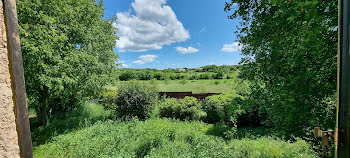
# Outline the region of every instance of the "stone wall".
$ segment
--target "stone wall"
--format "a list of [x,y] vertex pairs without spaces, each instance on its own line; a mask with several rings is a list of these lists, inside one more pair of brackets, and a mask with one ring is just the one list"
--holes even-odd
[[4,9],[3,2],[0,2],[0,158],[12,158],[19,157],[20,153],[18,142],[18,138],[16,126],[14,101],[13,100],[13,87],[11,83],[11,76],[9,68],[10,63],[9,58],[9,53],[7,45],[7,35],[5,26]]

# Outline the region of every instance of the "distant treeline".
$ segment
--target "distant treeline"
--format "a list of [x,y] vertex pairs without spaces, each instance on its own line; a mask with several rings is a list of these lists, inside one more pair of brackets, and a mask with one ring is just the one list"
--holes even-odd
[[214,65],[208,65],[203,67],[195,68],[176,68],[174,69],[170,68],[162,70],[154,69],[119,69],[118,71],[119,77],[118,75],[119,80],[123,81],[134,80],[150,80],[154,79],[159,80],[179,80],[186,79],[190,80],[211,79],[230,79],[234,77],[236,73],[239,68],[239,66],[235,65],[224,65],[220,66]]

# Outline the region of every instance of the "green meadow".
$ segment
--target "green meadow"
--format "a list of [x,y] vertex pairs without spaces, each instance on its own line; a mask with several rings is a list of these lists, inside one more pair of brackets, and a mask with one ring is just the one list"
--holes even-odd
[[[138,81],[135,82],[142,82],[149,83],[155,85],[160,92],[187,92],[191,91],[194,93],[244,93],[248,91],[249,85],[248,81],[243,81],[239,79],[235,78],[237,79],[221,79],[199,80],[158,80]],[[116,90],[118,86],[118,84],[125,82],[130,82],[128,81],[120,81],[115,85],[106,87],[112,90]]]

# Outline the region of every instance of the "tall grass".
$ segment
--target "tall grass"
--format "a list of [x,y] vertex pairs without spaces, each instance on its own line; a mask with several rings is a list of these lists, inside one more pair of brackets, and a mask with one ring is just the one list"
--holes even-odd
[[214,136],[207,133],[215,126],[205,124],[200,122],[185,122],[163,119],[152,119],[145,121],[134,120],[127,122],[119,122],[107,121],[103,123],[99,122],[93,126],[67,134],[55,137],[53,142],[35,148],[34,153],[34,157],[136,157],[152,157],[156,158],[163,157],[196,157],[200,158],[207,157],[236,157],[240,158],[253,157],[285,157],[283,158],[296,157],[304,158],[311,157],[316,157],[315,153],[311,150],[309,145],[305,141],[299,140],[293,143],[280,140],[276,138],[268,137],[263,137],[255,139],[249,139],[245,138],[226,141],[220,137]]
[[30,119],[32,132],[33,147],[50,142],[52,138],[61,134],[67,133],[93,125],[96,121],[101,120],[106,120],[112,116],[112,112],[109,110],[105,110],[103,106],[98,104],[92,103],[86,103],[78,106],[78,108],[68,112],[55,114],[50,117],[49,122],[47,126],[37,126],[37,119],[34,117]]

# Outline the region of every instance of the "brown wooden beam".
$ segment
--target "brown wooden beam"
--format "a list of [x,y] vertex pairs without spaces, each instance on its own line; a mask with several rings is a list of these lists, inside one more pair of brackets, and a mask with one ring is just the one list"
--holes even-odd
[[18,135],[18,139],[20,148],[20,156],[23,158],[33,158],[32,147],[32,143],[31,139],[30,126],[28,114],[28,109],[26,99],[26,94],[24,74],[23,63],[20,41],[17,15],[16,6],[16,0],[3,0],[5,12],[5,22],[7,31],[8,43],[8,48],[10,56],[10,70],[14,95],[14,99],[13,97],[15,107],[16,121]]
[[350,158],[350,46],[349,48],[350,40],[350,2],[347,0],[339,0],[339,7],[338,5],[339,13],[339,27],[338,25],[339,31],[338,40],[339,44],[338,53],[338,99],[337,110],[336,147],[336,157],[343,158]]

